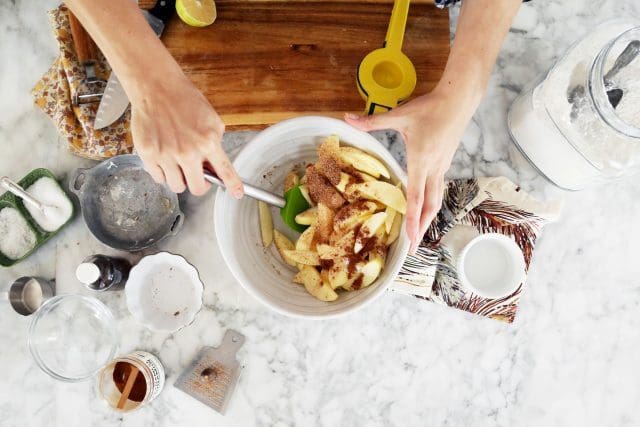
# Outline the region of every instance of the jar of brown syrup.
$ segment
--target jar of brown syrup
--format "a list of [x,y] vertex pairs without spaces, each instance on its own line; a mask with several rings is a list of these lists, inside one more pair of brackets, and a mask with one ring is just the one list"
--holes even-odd
[[109,406],[118,411],[127,412],[135,410],[156,398],[164,387],[165,379],[164,369],[158,358],[148,352],[140,351],[135,351],[124,356],[115,359],[102,369],[99,375],[98,382],[99,393]]

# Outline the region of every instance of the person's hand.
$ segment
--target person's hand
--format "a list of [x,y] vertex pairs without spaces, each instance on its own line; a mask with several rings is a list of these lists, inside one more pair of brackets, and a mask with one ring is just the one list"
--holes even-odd
[[346,115],[345,120],[350,124],[364,131],[391,129],[398,131],[404,140],[406,148],[408,179],[407,233],[411,241],[411,254],[415,253],[428,227],[441,207],[444,188],[444,176],[450,165],[454,154],[470,117],[462,114],[460,108],[452,98],[439,94],[437,90],[417,98],[384,114],[369,116]]
[[243,197],[243,186],[221,145],[221,139],[225,128],[224,124],[207,100],[183,73],[179,72],[171,78],[169,84],[161,84],[145,83],[149,86],[140,89],[138,98],[132,98],[132,117],[131,128],[134,145],[144,164],[145,168],[158,183],[166,182],[172,191],[181,193],[188,187],[193,195],[202,195],[210,188],[210,184],[204,180],[203,166],[211,167],[224,182],[228,190],[235,198]]

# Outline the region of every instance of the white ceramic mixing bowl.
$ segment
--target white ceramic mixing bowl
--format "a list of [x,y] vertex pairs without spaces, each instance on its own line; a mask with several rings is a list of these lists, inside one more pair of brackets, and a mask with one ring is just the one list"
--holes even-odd
[[[380,295],[395,278],[405,259],[409,246],[409,241],[403,229],[399,238],[390,248],[385,267],[380,277],[370,286],[362,290],[350,292],[339,292],[339,298],[332,302],[319,301],[305,291],[304,287],[291,282],[296,271],[281,260],[274,245],[266,249],[262,246],[259,226],[257,201],[247,198],[237,201],[220,188],[215,198],[214,219],[217,240],[222,254],[232,273],[245,290],[276,312],[292,316],[318,319],[340,315],[360,308]],[[342,144],[359,148],[375,156],[388,166],[394,181],[400,180],[406,186],[406,175],[396,160],[375,138],[348,125],[344,121],[323,117],[307,116],[284,121],[263,131],[244,147],[234,162],[234,166],[244,181],[277,193],[282,193],[282,184],[285,177],[296,165],[303,165],[317,160],[316,148],[326,136],[338,135]],[[277,208],[272,208],[274,226],[294,241],[299,236],[283,224]]]

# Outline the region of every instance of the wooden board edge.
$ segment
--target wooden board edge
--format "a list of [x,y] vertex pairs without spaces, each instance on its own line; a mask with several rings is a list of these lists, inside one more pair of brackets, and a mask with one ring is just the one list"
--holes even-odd
[[[153,8],[158,0],[138,0],[138,4],[141,9],[147,10]],[[352,2],[356,1],[362,3],[394,3],[394,0],[331,0],[337,2]],[[265,3],[277,1],[283,1],[281,0],[219,0],[215,3],[223,3],[233,1],[240,1],[260,3]],[[412,4],[434,4],[434,0],[412,0]],[[298,2],[305,2],[309,3],[318,2],[325,2],[328,0],[292,0]]]

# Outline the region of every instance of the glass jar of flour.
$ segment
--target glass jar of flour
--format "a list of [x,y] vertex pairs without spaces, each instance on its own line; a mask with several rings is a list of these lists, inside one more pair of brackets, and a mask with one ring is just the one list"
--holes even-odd
[[597,27],[570,49],[545,76],[523,92],[512,104],[508,117],[510,133],[517,147],[542,175],[559,187],[569,190],[579,190],[595,182],[617,178],[633,170],[640,162],[640,22],[618,20],[605,23]]

